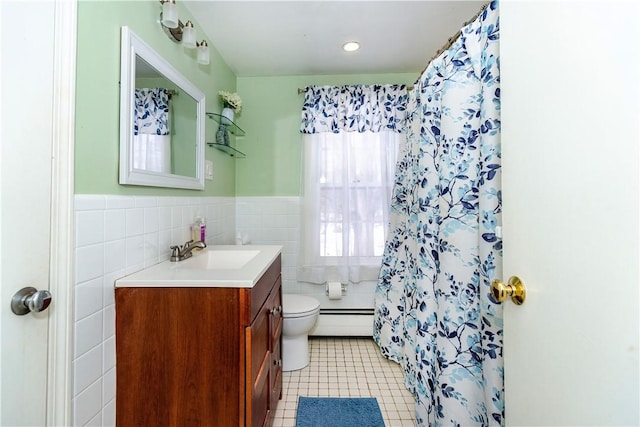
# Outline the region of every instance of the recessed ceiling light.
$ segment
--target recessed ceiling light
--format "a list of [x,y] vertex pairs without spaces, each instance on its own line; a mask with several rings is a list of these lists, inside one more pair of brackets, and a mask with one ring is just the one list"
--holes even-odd
[[344,43],[342,47],[344,51],[350,52],[358,50],[360,48],[360,44],[358,42],[354,41],[349,41],[351,42]]

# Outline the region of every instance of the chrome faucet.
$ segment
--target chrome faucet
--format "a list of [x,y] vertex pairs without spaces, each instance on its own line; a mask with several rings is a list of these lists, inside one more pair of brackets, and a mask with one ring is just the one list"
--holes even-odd
[[184,260],[192,256],[192,251],[197,248],[203,249],[206,248],[206,244],[203,242],[190,240],[181,246],[177,245],[175,246],[171,246],[172,253],[170,259],[171,262],[176,262]]

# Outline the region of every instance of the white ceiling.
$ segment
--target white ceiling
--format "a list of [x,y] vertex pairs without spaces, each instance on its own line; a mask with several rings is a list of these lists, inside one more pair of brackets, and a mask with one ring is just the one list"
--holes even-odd
[[[217,49],[235,74],[240,77],[298,75],[393,73],[419,73],[441,46],[481,9],[484,1],[402,1],[398,0],[374,1],[309,0],[287,1],[260,1],[182,0],[185,6],[197,20],[198,40],[204,38]],[[349,40],[358,40],[362,46],[357,52],[343,52],[340,45]]]

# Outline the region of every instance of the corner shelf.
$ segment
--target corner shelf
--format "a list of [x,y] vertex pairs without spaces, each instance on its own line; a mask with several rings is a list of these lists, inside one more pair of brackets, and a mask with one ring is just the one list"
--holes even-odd
[[[232,134],[239,137],[245,136],[245,131],[232,121],[220,114],[207,112],[206,114],[209,118],[214,120],[222,126],[224,126],[224,132],[227,134],[224,138],[228,144],[228,133]],[[223,152],[232,157],[239,158],[246,158],[245,154],[227,144],[223,144],[218,142],[207,142],[207,146],[213,147]],[[218,140],[217,136],[215,140]]]
[[232,121],[225,117],[217,113],[213,113],[207,112],[206,115],[220,124],[226,126],[229,132],[237,136],[245,136],[245,131]]
[[207,145],[215,148],[226,153],[227,154],[232,157],[241,158],[246,158],[245,154],[239,151],[228,145],[221,144],[216,142],[207,142]]

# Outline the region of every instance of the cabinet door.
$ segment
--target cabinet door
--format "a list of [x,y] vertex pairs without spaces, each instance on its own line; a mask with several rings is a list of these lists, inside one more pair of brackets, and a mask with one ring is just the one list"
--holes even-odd
[[246,388],[246,420],[251,422],[250,426],[261,426],[266,425],[269,419],[270,365],[271,367],[270,341],[271,335],[269,326],[269,320],[270,312],[267,304],[265,304],[250,327],[247,328],[246,333],[247,356],[246,365],[246,377],[247,381]]
[[229,288],[117,288],[115,292],[116,306],[116,351],[117,355],[116,388],[116,425],[122,426],[237,426],[241,422],[240,411],[245,409],[240,400],[244,391],[239,380],[242,374],[241,365],[242,329],[237,322],[240,317],[237,289]]

